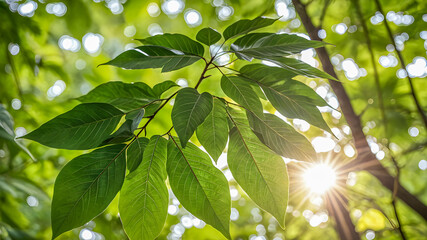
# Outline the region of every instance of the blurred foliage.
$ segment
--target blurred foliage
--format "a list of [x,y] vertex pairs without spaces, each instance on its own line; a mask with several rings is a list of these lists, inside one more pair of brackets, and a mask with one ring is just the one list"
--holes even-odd
[[[233,21],[263,15],[273,17],[283,16],[282,20],[267,30],[305,33],[289,1],[248,1],[232,0],[176,1],[179,5],[178,13],[166,15],[167,1],[115,0],[63,0],[66,12],[62,14],[58,2],[48,0],[30,1],[0,0],[0,101],[13,118],[16,135],[23,135],[55,116],[69,110],[79,102],[73,100],[102,83],[114,80],[129,82],[144,82],[152,86],[167,79],[194,86],[199,76],[188,68],[161,75],[159,70],[146,70],[128,71],[106,66],[98,66],[137,44],[133,39],[144,38],[158,31],[185,34],[194,38],[198,30],[208,26],[221,31]],[[399,63],[384,67],[377,62],[388,122],[389,139],[385,138],[369,54],[355,9],[350,0],[316,0],[309,3],[308,10],[315,23],[321,23],[326,35],[325,41],[332,44],[327,48],[356,111],[360,116],[372,149],[392,174],[395,170],[388,153],[393,152],[401,169],[401,185],[427,204],[427,179],[425,162],[427,133],[412,101],[407,80],[398,75]],[[51,149],[30,141],[22,142],[34,156],[35,160],[2,138],[0,142],[0,239],[47,239],[51,238],[50,221],[50,201],[56,176],[65,163],[84,152]],[[285,230],[281,229],[272,217],[259,209],[231,179],[233,213],[239,216],[231,223],[231,235],[237,239],[308,239],[338,239],[331,217],[317,225],[312,222],[313,216],[327,214],[322,198],[308,193],[301,184],[295,193],[291,192]],[[399,239],[391,201],[392,195],[373,177],[364,171],[349,174],[346,193],[349,199],[349,210],[354,223],[364,239],[372,237],[372,230],[376,239]],[[417,58],[424,62],[423,73],[413,79],[421,103],[427,112],[426,50],[427,46],[427,2],[419,0],[397,1],[382,1],[384,11],[402,18],[406,15],[413,16],[409,22],[389,22],[396,37],[400,37],[402,52],[407,64],[415,63]],[[62,235],[59,239],[126,239],[118,214],[118,195],[105,212],[84,226]],[[194,239],[222,239],[216,230],[193,219],[191,228],[185,229],[182,221],[192,218],[185,209],[173,210],[180,205],[171,197],[167,223],[159,239],[173,238]],[[378,16],[374,1],[362,0],[361,4],[377,60],[382,56],[390,56],[390,62],[399,60],[391,47],[382,21],[389,16]],[[354,156],[343,151],[352,145],[344,118],[330,110],[323,114],[329,125],[337,136],[334,157],[338,161],[350,161]],[[427,223],[413,210],[398,201],[403,228],[409,239],[423,239],[427,234]],[[312,87],[331,104],[335,97],[327,83],[321,79],[297,78]],[[171,106],[167,106],[160,114],[148,135],[163,134],[171,125],[170,114]],[[220,75],[215,73],[199,87],[220,96],[224,96],[219,87]],[[203,21],[197,26],[189,26],[183,17],[191,9],[198,10]],[[343,65],[345,59],[357,63],[357,79],[348,80],[349,73]],[[305,134],[310,139],[320,136],[331,136],[312,126]],[[67,50],[73,44],[78,44],[74,51]],[[89,41],[89,36],[96,36],[96,40]],[[229,169],[222,169],[229,178]],[[330,158],[331,154],[323,154],[324,158]],[[388,141],[391,149],[385,148]],[[338,26],[345,27],[343,33]]]

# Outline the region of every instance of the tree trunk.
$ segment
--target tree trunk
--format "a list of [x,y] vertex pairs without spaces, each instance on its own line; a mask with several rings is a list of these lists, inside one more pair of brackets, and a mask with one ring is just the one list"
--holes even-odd
[[[337,97],[341,107],[341,110],[352,132],[356,149],[358,154],[357,158],[349,164],[346,168],[352,170],[367,170],[373,175],[386,187],[393,192],[394,177],[384,168],[371,151],[362,128],[359,117],[355,113],[348,96],[341,82],[330,80],[329,82]],[[418,198],[413,195],[400,185],[399,186],[397,196],[409,206],[422,216],[427,221],[427,206],[421,202]],[[318,28],[315,27],[307,13],[304,5],[298,0],[292,0],[296,10],[300,17],[303,24],[312,40],[322,41],[318,36]],[[329,55],[324,47],[315,49],[321,62],[325,72],[338,79],[333,66],[330,60]]]

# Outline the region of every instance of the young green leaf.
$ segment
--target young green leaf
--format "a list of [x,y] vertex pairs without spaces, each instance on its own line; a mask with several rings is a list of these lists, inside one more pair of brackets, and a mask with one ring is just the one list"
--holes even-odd
[[140,164],[143,159],[143,154],[146,147],[149,141],[149,139],[142,137],[143,138],[138,138],[133,142],[130,145],[127,150],[127,167],[130,172],[134,171]]
[[159,98],[147,84],[139,82],[132,84],[117,81],[113,81],[102,84],[98,86],[87,94],[76,99],[85,103],[92,102],[107,103],[112,105],[124,111],[128,111],[139,108]]
[[166,33],[162,34],[153,36],[143,39],[139,39],[137,40],[146,45],[154,45],[161,46],[172,49],[181,51],[187,54],[197,55],[203,58],[204,50],[203,46],[199,43],[184,35],[180,34],[172,34]]
[[175,87],[180,86],[175,83],[175,82],[169,80],[157,84],[153,87],[153,91],[155,95],[157,98],[161,98],[161,95],[166,91],[173,87]]
[[118,56],[112,60],[108,62],[100,65],[110,65],[127,69],[143,69],[158,68],[162,68],[162,72],[168,72],[176,70],[190,65],[196,62],[202,58],[199,56],[193,55],[189,55],[177,50],[172,50],[165,47],[159,46],[141,46],[134,49],[126,51],[122,53]]
[[159,136],[153,136],[150,140],[145,150],[142,163],[132,172],[126,177],[120,194],[119,205],[119,210],[124,229],[130,239],[154,239],[160,234],[166,219],[169,199],[168,194],[168,190],[165,181],[167,176],[166,171],[167,149],[167,140]]
[[249,32],[265,27],[272,25],[277,19],[273,19],[261,17],[258,17],[252,20],[246,19],[240,20],[232,24],[224,30],[223,35],[225,40],[249,33]]
[[181,148],[178,139],[171,137],[168,144],[168,148],[167,171],[171,187],[175,195],[183,206],[191,213],[214,227],[229,239],[231,239],[229,230],[231,207],[231,202],[229,188],[227,180],[220,170],[213,166],[212,162],[209,156],[192,143],[188,143],[187,148]]
[[263,144],[259,140],[251,130],[247,124],[246,119],[237,119],[231,117],[234,127],[230,130],[228,154],[227,158],[229,168],[237,182],[253,201],[259,206],[274,216],[281,226],[284,227],[285,217],[288,199],[288,178],[286,165],[281,157],[277,155]]
[[94,148],[100,145],[116,127],[124,113],[111,105],[104,103],[84,103],[77,106],[71,110],[54,118],[23,137],[24,138],[36,141],[49,147],[56,148],[76,150],[81,150]]
[[223,75],[221,79],[221,87],[225,94],[239,104],[248,109],[252,111],[260,117],[263,118],[263,108],[260,100],[255,92],[252,88],[248,83],[237,76],[231,76]]
[[312,161],[316,160],[316,153],[308,140],[302,135],[296,131],[293,127],[286,123],[276,116],[271,114],[264,114],[264,119],[261,119],[251,112],[247,112],[247,116],[251,127],[261,141],[262,142],[276,153],[285,157],[295,159],[302,161]]
[[144,115],[145,111],[144,109],[139,109],[131,112],[126,115],[126,120],[119,128],[105,140],[103,142],[101,145],[104,145],[118,143],[122,143],[127,141],[134,137],[134,131],[136,130]]
[[95,150],[90,153],[79,156],[70,161],[60,172],[55,182],[52,204],[52,229],[54,238],[67,231],[80,226],[86,223],[104,211],[109,204],[114,198],[122,186],[125,176],[126,166],[124,149],[126,145],[113,145]]
[[183,88],[178,92],[171,115],[174,128],[177,133],[183,147],[185,147],[187,142],[191,137],[198,126],[202,123],[212,110],[212,96],[206,92],[199,94],[196,89],[192,88]]
[[219,41],[221,38],[221,34],[219,33],[215,30],[209,27],[201,29],[198,33],[197,32],[196,38],[198,41],[203,43],[208,46],[212,45]]
[[228,132],[227,117],[224,102],[218,99],[213,99],[213,105],[212,110],[205,120],[197,129],[196,134],[198,139],[202,145],[214,160],[216,162],[223,151],[226,145],[228,138]]
[[249,59],[253,56],[276,57],[281,57],[285,56],[299,53],[303,50],[310,48],[315,48],[320,47],[326,45],[326,43],[319,41],[314,41],[305,39],[294,34],[267,34],[266,32],[264,37],[258,39],[250,35],[260,36],[264,33],[259,33],[257,34],[251,34],[244,36],[240,38],[231,45],[231,48],[234,52],[244,56]]

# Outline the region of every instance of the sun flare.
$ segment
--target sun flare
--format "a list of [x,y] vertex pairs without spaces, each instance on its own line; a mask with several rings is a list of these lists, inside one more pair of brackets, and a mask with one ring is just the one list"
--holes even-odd
[[321,164],[317,164],[305,170],[303,174],[304,183],[311,192],[318,194],[322,194],[335,186],[336,182],[336,173],[334,169],[330,166],[326,164],[322,163]]

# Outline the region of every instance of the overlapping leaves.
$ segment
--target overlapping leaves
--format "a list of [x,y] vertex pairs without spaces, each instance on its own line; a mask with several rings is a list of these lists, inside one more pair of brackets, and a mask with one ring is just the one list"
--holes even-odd
[[[134,83],[110,82],[100,85],[84,96],[77,99],[83,103],[68,112],[58,116],[24,137],[51,147],[80,150],[99,148],[72,160],[63,168],[56,181],[52,209],[53,238],[71,229],[82,225],[102,212],[121,188],[119,208],[124,229],[130,239],[153,239],[159,236],[167,215],[168,200],[167,177],[174,194],[180,202],[190,213],[211,225],[230,239],[230,221],[231,203],[228,183],[224,175],[212,163],[210,155],[216,162],[228,143],[228,166],[237,182],[253,201],[276,218],[283,228],[288,198],[288,182],[286,165],[281,156],[306,161],[315,160],[315,153],[308,140],[291,126],[272,114],[265,113],[260,98],[270,102],[285,117],[303,119],[311,124],[330,131],[316,106],[327,106],[326,102],[309,87],[301,82],[291,79],[297,75],[332,78],[327,74],[296,59],[287,57],[308,48],[324,46],[322,42],[311,41],[295,35],[250,32],[273,24],[276,20],[260,17],[252,20],[241,20],[227,27],[222,35],[226,41],[240,36],[229,48],[240,59],[249,61],[256,59],[268,61],[277,67],[272,67],[261,64],[246,65],[234,74],[223,74],[219,84],[227,97],[212,96],[209,92],[198,93],[197,88],[203,79],[207,78],[206,70],[221,68],[204,57],[204,47],[199,42],[211,46],[221,40],[221,34],[210,28],[201,29],[196,36],[198,42],[182,34],[167,34],[152,36],[139,41],[146,45],[126,51],[105,64],[128,69],[161,68],[163,72],[173,71],[190,65],[203,58],[206,65],[197,87],[178,89],[171,113],[173,128],[179,137],[172,137],[169,131],[164,134],[169,136],[169,141],[157,134],[150,139],[140,136],[157,113],[175,94],[163,100],[162,95],[170,89],[177,86],[173,81],[165,81],[157,84],[152,88],[141,82]],[[7,117],[0,118],[0,137],[14,138],[13,127]],[[189,141],[196,130],[198,139],[209,155]],[[144,117],[148,119],[143,127],[137,128]],[[129,173],[125,180],[126,165]],[[118,127],[120,121],[124,122]]]

